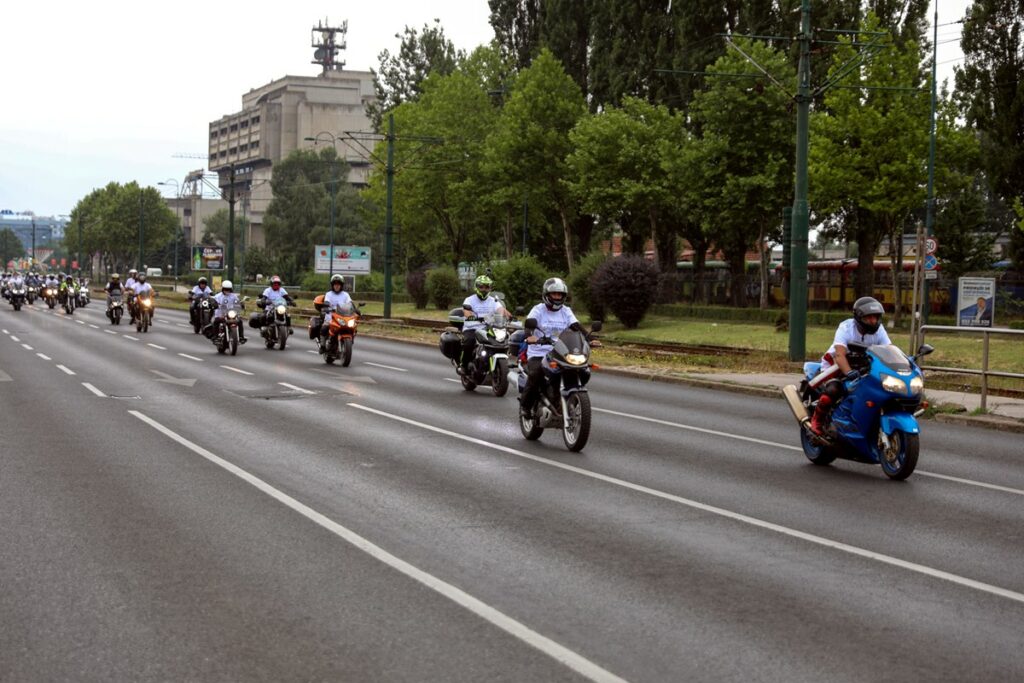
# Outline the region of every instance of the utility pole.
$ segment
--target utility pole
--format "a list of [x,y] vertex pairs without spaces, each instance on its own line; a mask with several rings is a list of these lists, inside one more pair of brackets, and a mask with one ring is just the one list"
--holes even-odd
[[234,233],[235,211],[235,165],[230,166],[229,181],[229,229],[227,245],[226,267],[226,279],[234,281]]
[[143,258],[144,244],[144,193],[143,188],[140,187],[139,204],[139,238],[138,261],[138,272],[144,272]]
[[32,222],[32,240],[31,261],[30,266],[35,265],[36,259],[36,224],[34,216]]
[[[933,26],[933,52],[931,94],[929,128],[930,137],[929,144],[929,155],[925,228],[927,237],[932,237],[934,233],[934,208],[935,204],[934,191],[934,172],[936,152],[936,101],[937,97],[936,88],[938,9],[938,0],[935,0],[935,6]],[[921,304],[922,325],[927,323],[930,306],[930,299],[929,295],[930,285],[929,280],[925,279],[923,285],[923,294]],[[914,353],[917,349],[911,349]]]
[[334,254],[335,246],[334,230],[335,228],[335,198],[337,187],[337,165],[334,166],[334,177],[331,188],[330,221],[330,238],[329,257],[330,261],[329,266],[329,277],[333,277]]
[[801,0],[801,28],[799,40],[798,90],[796,98],[797,108],[796,152],[795,161],[796,178],[792,220],[790,263],[791,267],[790,285],[789,334],[789,360],[802,362],[806,356],[807,281],[809,216],[808,191],[809,109],[811,101],[810,78],[811,25],[810,0]]
[[395,171],[394,164],[394,146],[395,142],[394,115],[390,113],[388,123],[386,173],[386,206],[385,227],[384,300],[383,318],[391,318],[392,282],[391,276],[392,266],[393,236],[393,188]]
[[82,212],[79,212],[77,223],[78,227],[78,254],[77,258],[78,268],[78,274],[81,278],[82,270],[82,246],[83,224]]

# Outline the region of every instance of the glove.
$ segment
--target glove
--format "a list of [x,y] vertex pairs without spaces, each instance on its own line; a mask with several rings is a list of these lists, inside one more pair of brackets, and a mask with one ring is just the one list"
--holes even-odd
[[856,371],[851,371],[845,375],[846,381],[852,382],[858,380],[860,377],[860,373]]

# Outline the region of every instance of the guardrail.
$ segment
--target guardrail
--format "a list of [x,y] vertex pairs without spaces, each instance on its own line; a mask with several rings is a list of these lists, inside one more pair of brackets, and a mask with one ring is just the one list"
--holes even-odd
[[983,333],[982,369],[957,368],[933,366],[921,366],[923,370],[928,370],[981,376],[981,393],[980,406],[982,410],[987,410],[988,377],[999,377],[1019,379],[1024,379],[1024,374],[989,370],[989,350],[990,338],[991,334],[1017,335],[1024,335],[1024,330],[1001,328],[962,327],[938,325],[923,325],[920,329],[922,345],[927,331],[977,334]]

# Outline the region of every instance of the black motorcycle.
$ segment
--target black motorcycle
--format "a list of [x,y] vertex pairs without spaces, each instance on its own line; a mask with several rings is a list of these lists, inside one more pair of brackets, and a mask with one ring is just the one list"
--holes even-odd
[[203,294],[193,299],[190,305],[189,311],[190,321],[193,328],[194,334],[198,334],[205,328],[210,325],[212,319],[214,306],[210,294]]
[[287,304],[282,300],[267,302],[261,299],[260,303],[264,305],[264,312],[255,312],[250,320],[250,326],[259,330],[267,349],[272,349],[276,346],[281,350],[285,349],[288,338],[293,332]]
[[220,319],[214,322],[214,331],[211,339],[219,354],[224,354],[230,351],[230,355],[235,356],[241,341],[241,334],[240,329],[243,323],[242,314],[243,305],[237,306],[221,306],[225,313]]
[[106,314],[112,325],[119,325],[124,313],[124,308],[122,296],[120,290],[114,290],[110,295],[109,301]]
[[[529,440],[538,440],[545,428],[557,428],[561,430],[565,445],[570,451],[577,452],[582,450],[588,441],[591,424],[591,406],[586,386],[591,376],[591,336],[582,329],[578,330],[566,329],[553,338],[546,337],[538,339],[534,344],[550,344],[553,348],[545,356],[541,365],[543,372],[538,399],[530,416],[520,415],[519,421],[522,434]],[[527,364],[525,360],[519,360],[517,384],[521,400],[525,391],[527,378]],[[517,342],[523,345],[531,330],[524,330],[513,335],[513,347]],[[601,321],[594,321],[591,332],[599,332],[602,327]]]
[[[458,329],[449,329],[442,333],[439,342],[439,348],[457,370],[463,387],[467,391],[472,391],[478,386],[490,385],[495,395],[501,397],[507,393],[509,385],[509,329],[521,328],[521,324],[512,322],[501,314],[494,314],[483,319],[483,324],[472,330],[459,332]],[[462,368],[463,339],[466,334],[475,334],[476,345],[465,371]],[[464,325],[462,318],[462,308],[451,311],[449,320],[453,322],[460,321]]]
[[20,311],[21,307],[26,303],[27,291],[25,285],[17,285],[15,286],[11,286],[8,292],[8,301],[13,307],[15,311]]

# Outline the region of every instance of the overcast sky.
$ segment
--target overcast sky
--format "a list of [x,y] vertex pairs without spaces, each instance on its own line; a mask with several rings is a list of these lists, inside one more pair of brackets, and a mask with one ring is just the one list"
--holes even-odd
[[[348,48],[343,55],[348,69],[368,69],[378,64],[377,56],[383,49],[397,50],[396,34],[406,25],[419,27],[437,17],[456,46],[468,50],[492,39],[486,0],[393,0],[353,3],[329,3],[307,0],[188,3],[109,0],[54,2],[43,0],[7,0],[0,9],[0,186],[0,209],[31,210],[43,215],[68,213],[80,197],[112,180],[153,185],[168,178],[180,179],[189,171],[204,165],[202,160],[173,158],[174,153],[205,153],[209,121],[240,109],[242,93],[285,75],[314,75],[320,69],[311,62],[310,29],[318,20],[329,19],[332,25],[348,19]],[[939,74],[952,75],[953,60],[961,57],[958,42],[942,42],[959,34],[959,25],[939,27]],[[962,17],[969,0],[939,0],[940,24]]]

